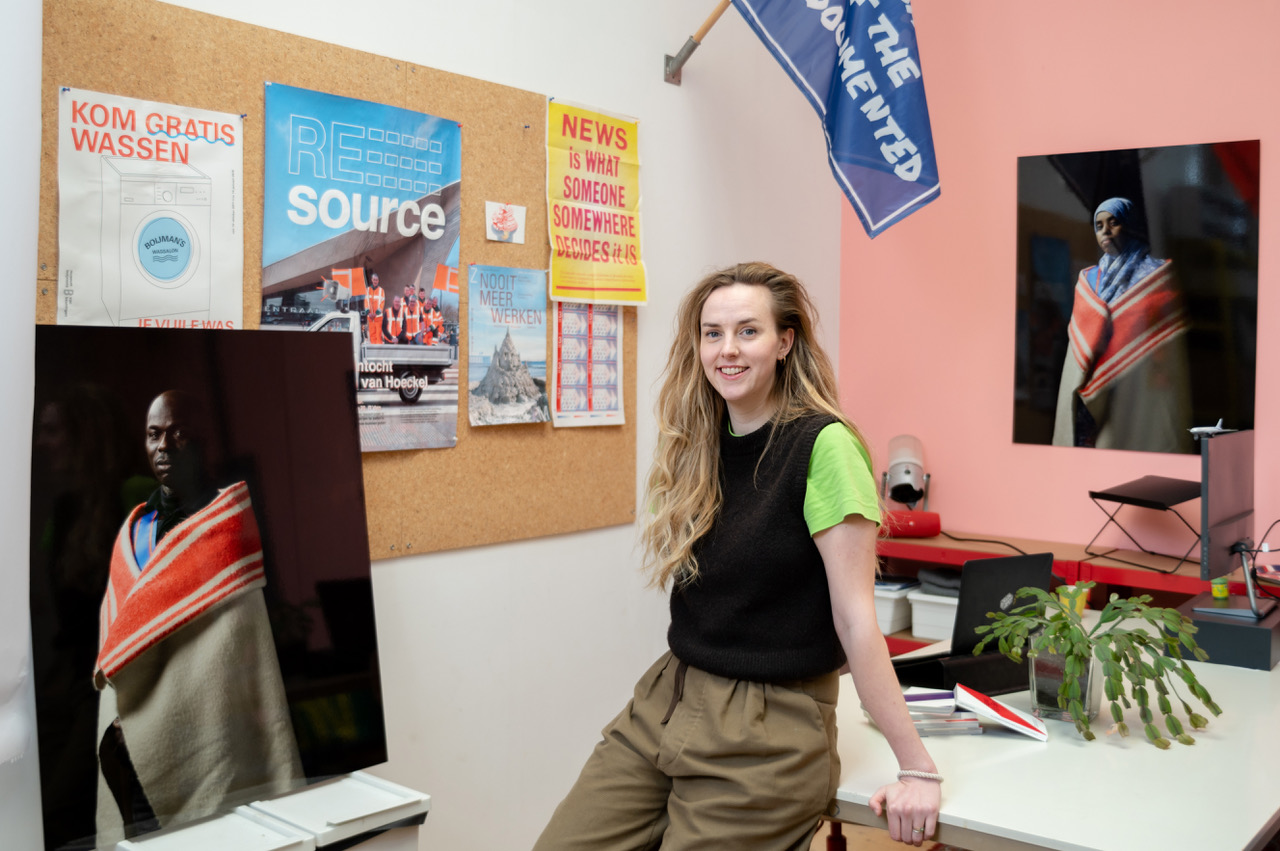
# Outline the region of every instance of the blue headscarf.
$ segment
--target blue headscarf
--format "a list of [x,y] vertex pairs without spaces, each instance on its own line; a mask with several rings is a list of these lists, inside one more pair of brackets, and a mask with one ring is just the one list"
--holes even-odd
[[1134,229],[1132,217],[1134,206],[1131,200],[1121,197],[1113,197],[1102,202],[1095,211],[1093,221],[1101,212],[1108,212],[1125,228],[1124,245],[1119,255],[1104,254],[1099,262],[1097,279],[1093,289],[1103,301],[1110,304],[1134,283],[1143,279],[1161,266],[1161,261],[1150,257],[1148,244],[1138,236]]
[[1134,204],[1128,199],[1121,197],[1113,197],[1102,202],[1096,209],[1093,217],[1096,222],[1098,214],[1105,211],[1110,213],[1123,225],[1129,226]]

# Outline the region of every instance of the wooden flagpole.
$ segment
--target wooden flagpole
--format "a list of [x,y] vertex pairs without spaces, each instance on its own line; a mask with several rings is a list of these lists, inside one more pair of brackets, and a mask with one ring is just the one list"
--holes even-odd
[[731,4],[731,0],[720,0],[717,6],[707,18],[693,36],[689,38],[685,44],[675,56],[664,55],[664,81],[676,85],[681,85],[683,66],[703,40],[707,34]]

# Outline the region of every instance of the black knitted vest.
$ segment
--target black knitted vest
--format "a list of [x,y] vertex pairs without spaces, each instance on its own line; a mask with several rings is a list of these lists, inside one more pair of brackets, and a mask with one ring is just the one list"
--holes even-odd
[[836,419],[829,416],[809,416],[778,428],[764,458],[760,456],[769,440],[769,425],[743,437],[722,433],[720,457],[724,502],[714,526],[693,548],[700,569],[696,581],[672,589],[669,646],[677,658],[715,675],[757,681],[784,681],[817,676],[839,668],[846,660],[833,624],[830,597],[823,562],[806,525],[803,512],[808,464],[817,433]]

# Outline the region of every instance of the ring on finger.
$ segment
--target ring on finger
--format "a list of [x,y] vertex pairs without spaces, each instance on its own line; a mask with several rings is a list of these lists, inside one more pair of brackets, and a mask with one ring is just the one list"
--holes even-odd
[[924,828],[912,828],[912,833],[915,834],[922,834],[925,832]]

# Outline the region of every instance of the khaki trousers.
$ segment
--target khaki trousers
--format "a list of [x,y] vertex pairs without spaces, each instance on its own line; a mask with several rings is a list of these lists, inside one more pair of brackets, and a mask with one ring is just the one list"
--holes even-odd
[[726,679],[683,665],[668,651],[641,678],[627,707],[608,725],[573,788],[558,807],[535,847],[536,851],[609,851],[718,849],[776,851],[807,848],[835,792],[841,770],[836,747],[835,706],[838,694],[838,674],[783,684]]

